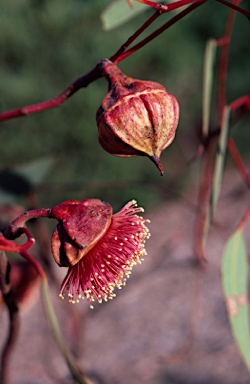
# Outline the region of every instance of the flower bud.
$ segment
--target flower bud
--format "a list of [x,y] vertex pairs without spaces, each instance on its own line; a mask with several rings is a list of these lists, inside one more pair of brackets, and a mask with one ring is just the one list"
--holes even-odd
[[107,59],[101,62],[101,68],[109,83],[109,91],[98,110],[96,116],[99,135],[99,142],[106,151],[116,156],[124,157],[139,156],[148,156],[156,165],[163,175],[163,168],[160,162],[160,156],[163,150],[171,144],[174,139],[179,117],[179,106],[175,97],[167,92],[165,88],[160,84],[155,82],[137,80],[127,76],[121,72],[117,66]]
[[56,219],[59,221],[52,235],[52,253],[57,264],[64,267],[72,266],[79,262],[80,259],[88,253],[91,249],[100,239],[107,230],[111,222],[112,208],[109,204],[97,199],[90,199],[79,201],[71,200],[63,203],[51,209],[51,217]]

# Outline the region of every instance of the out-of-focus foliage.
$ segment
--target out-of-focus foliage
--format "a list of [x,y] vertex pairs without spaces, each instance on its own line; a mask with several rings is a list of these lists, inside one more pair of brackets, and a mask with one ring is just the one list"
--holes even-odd
[[[126,159],[116,158],[104,152],[98,144],[95,113],[107,91],[107,81],[102,79],[81,90],[59,108],[23,118],[13,120],[2,123],[0,127],[1,152],[0,157],[0,168],[12,167],[45,156],[54,156],[55,164],[47,178],[48,188],[41,190],[40,197],[45,205],[50,205],[69,198],[83,199],[89,196],[97,196],[118,205],[134,197],[139,198],[140,204],[148,204],[157,201],[161,196],[154,190],[158,182],[161,188],[175,180],[184,169],[186,159],[191,154],[187,147],[189,141],[195,144],[196,133],[201,127],[202,65],[205,43],[208,38],[217,38],[223,35],[229,8],[213,2],[204,5],[182,20],[144,48],[120,64],[123,71],[133,77],[161,82],[172,93],[178,98],[181,109],[181,118],[178,130],[177,138],[170,148],[163,153],[162,160],[165,170],[165,177],[161,178],[156,168],[147,158],[136,158]],[[102,0],[10,0],[2,3],[0,7],[0,91],[1,95],[0,106],[1,111],[39,102],[54,97],[69,85],[79,76],[89,71],[100,59],[111,56],[124,42],[146,19],[154,11],[150,10],[113,31],[103,32],[100,18],[100,14],[110,2]],[[228,89],[229,102],[248,92],[247,86],[250,82],[249,61],[250,54],[248,41],[245,37],[249,32],[249,22],[241,15],[237,15],[237,19],[231,47]],[[246,141],[247,129],[247,122],[244,118],[235,128],[235,132],[240,132],[238,142],[243,137],[243,146]],[[163,14],[148,30],[151,31],[171,17]],[[145,187],[145,182],[154,184],[154,188]],[[216,114],[212,122],[217,125]]]
[[145,11],[148,7],[144,4],[135,1],[133,4],[133,7],[128,7],[128,3],[123,0],[116,0],[111,2],[107,8],[101,13],[101,19],[104,30],[110,30],[117,27],[130,20],[139,14]]
[[226,301],[228,314],[230,323],[235,340],[238,346],[248,370],[250,370],[250,341],[249,318],[248,291],[247,251],[242,229],[243,228],[238,228],[230,238],[227,243],[224,251],[222,265],[222,283]]

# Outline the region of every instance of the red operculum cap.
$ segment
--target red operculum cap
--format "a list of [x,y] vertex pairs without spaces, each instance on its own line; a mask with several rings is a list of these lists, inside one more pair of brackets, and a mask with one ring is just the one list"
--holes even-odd
[[146,254],[145,245],[145,241],[149,236],[149,231],[145,224],[148,221],[137,214],[144,210],[137,206],[134,200],[127,204],[117,213],[111,217],[111,221],[105,232],[99,239],[75,265],[70,266],[61,287],[60,296],[64,298],[65,294],[68,293],[69,300],[74,303],[85,297],[91,303],[97,299],[99,303],[105,300],[112,299],[115,295],[114,291],[115,287],[122,288],[130,274],[133,266],[142,261],[142,257]]
[[80,259],[86,255],[89,251],[99,240],[105,233],[111,222],[112,208],[109,204],[98,199],[89,199],[80,201],[72,200],[63,203],[51,209],[51,217],[58,220],[59,222],[53,233],[51,246],[52,248],[52,253],[56,262],[61,266],[67,266],[74,265],[79,262]]
[[171,144],[174,139],[179,117],[179,106],[175,97],[167,92],[165,88],[160,84],[152,81],[143,81],[134,79],[125,75],[115,64],[108,60],[103,60],[100,64],[102,70],[109,82],[109,91],[98,110],[96,116],[99,135],[99,141],[102,147],[108,152],[114,155],[123,157],[138,156],[148,156],[157,166],[163,175],[163,168],[160,162],[160,156],[163,150]]

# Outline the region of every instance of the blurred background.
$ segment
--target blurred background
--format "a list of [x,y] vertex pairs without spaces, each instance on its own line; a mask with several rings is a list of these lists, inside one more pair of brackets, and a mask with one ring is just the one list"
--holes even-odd
[[[74,95],[59,108],[0,123],[0,226],[5,225],[28,208],[54,206],[65,200],[95,197],[108,201],[116,210],[133,197],[147,209],[145,215],[150,221],[151,238],[147,244],[148,255],[140,268],[135,267],[130,280],[114,301],[102,304],[91,311],[86,302],[76,307],[58,299],[59,286],[66,271],[50,263],[50,231],[41,219],[30,224],[38,242],[32,251],[42,262],[49,274],[52,298],[65,338],[80,367],[98,384],[245,384],[249,382],[249,374],[243,363],[230,331],[220,279],[220,262],[224,244],[238,223],[249,203],[249,192],[229,160],[227,164],[229,171],[223,183],[223,188],[207,248],[209,261],[202,271],[196,267],[193,249],[193,232],[200,173],[200,161],[191,162],[198,148],[201,129],[203,56],[207,39],[223,37],[229,9],[221,4],[209,1],[172,27],[155,40],[118,65],[128,76],[162,83],[179,101],[181,114],[177,135],[172,145],[163,152],[161,160],[166,173],[161,177],[155,165],[146,157],[125,159],[112,156],[99,147],[95,113],[107,91],[107,80],[100,79]],[[8,0],[0,4],[0,112],[50,99],[59,94],[77,78],[92,69],[99,60],[112,56],[127,39],[153,12],[150,8],[111,31],[103,30],[101,16],[112,0]],[[30,291],[33,300],[21,309],[21,332],[10,363],[11,384],[67,384],[72,382],[66,365],[58,351],[43,312],[42,304],[36,292],[37,280],[27,272],[16,274],[22,277],[23,289],[16,285],[21,300]],[[249,22],[243,15],[237,15],[231,44],[228,77],[228,103],[249,92],[250,70]],[[249,114],[238,121],[233,128],[232,133],[243,159],[249,161]],[[219,53],[215,65],[211,125],[211,129],[217,128],[217,84]],[[0,346],[5,339],[8,322],[6,311],[0,311]],[[142,37],[168,20],[172,15],[161,16]],[[243,0],[241,6],[250,11],[250,0]],[[26,287],[29,279],[33,288]]]

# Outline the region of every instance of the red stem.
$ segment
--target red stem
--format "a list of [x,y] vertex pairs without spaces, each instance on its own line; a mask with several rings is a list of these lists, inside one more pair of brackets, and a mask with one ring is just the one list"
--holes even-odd
[[187,5],[191,3],[193,3],[197,1],[198,0],[180,0],[173,3],[167,4],[156,3],[152,1],[148,0],[136,0],[142,3],[150,6],[158,10],[159,12],[164,13],[169,12]]
[[208,0],[196,0],[195,3],[194,3],[184,10],[175,16],[167,22],[161,27],[159,28],[140,42],[122,54],[116,59],[116,63],[120,62],[147,44],[166,30],[182,18],[188,14],[199,6],[207,1]]
[[[221,127],[223,116],[224,107],[226,106],[227,102],[226,85],[228,65],[229,55],[229,51],[231,39],[232,32],[236,14],[236,10],[230,9],[224,36],[221,39],[217,40],[217,44],[222,46],[219,73],[218,99],[219,126]],[[238,5],[241,0],[233,0],[232,3],[234,5]]]
[[38,274],[43,281],[45,281],[47,280],[46,275],[43,269],[40,264],[33,256],[28,253],[26,249],[21,249],[19,253],[20,255],[26,259],[29,263],[33,265],[33,266],[36,270]]
[[14,227],[22,227],[27,221],[31,219],[45,217],[49,217],[49,216],[51,209],[49,208],[40,208],[42,209],[38,209],[30,210],[24,213],[14,220],[11,224]]
[[96,80],[102,76],[99,67],[99,62],[95,68],[85,75],[81,76],[75,81],[64,91],[60,94],[54,98],[41,103],[36,104],[19,108],[5,112],[0,114],[0,121],[7,120],[18,117],[29,115],[35,113],[41,112],[45,110],[53,108],[58,107],[65,101],[69,98],[81,88],[86,87],[92,82]]
[[227,147],[232,158],[237,168],[243,179],[248,187],[249,189],[250,187],[250,175],[247,170],[241,157],[238,151],[234,141],[231,137],[229,137],[227,143]]
[[197,3],[200,1],[198,0],[182,0],[175,2],[167,5],[168,9],[167,12],[172,11],[179,8],[187,5],[191,3]]
[[242,96],[234,101],[230,104],[230,109],[231,111],[235,111],[237,109],[241,107],[245,107],[246,109],[250,109],[250,94],[248,95],[246,95]]
[[3,384],[7,384],[9,381],[9,360],[16,344],[19,332],[20,325],[20,321],[18,307],[15,296],[12,290],[10,280],[10,270],[11,268],[6,256],[5,252],[0,252],[0,290],[9,315],[9,326],[6,340],[3,347],[0,360],[0,382]]
[[138,30],[131,36],[129,38],[119,49],[113,56],[111,56],[109,60],[114,63],[118,62],[116,60],[135,40],[147,27],[153,23],[153,21],[157,19],[160,15],[160,14],[157,10]]
[[[194,2],[196,0],[185,0],[175,1],[174,3],[168,4],[155,3],[155,2],[148,0],[135,0],[137,1],[150,6],[162,13],[170,12],[171,11]],[[245,16],[250,20],[250,13],[234,4],[233,4],[226,0],[216,0],[216,1],[233,9],[237,11]]]
[[50,208],[44,209],[46,208],[41,208],[43,209],[37,209],[28,211],[21,215],[13,221],[11,222],[9,226],[2,231],[5,238],[12,240],[15,239],[25,233],[28,239],[27,241],[21,248],[26,250],[28,249],[34,244],[35,240],[32,233],[25,227],[25,224],[28,220],[41,217],[49,217],[51,210]]
[[245,16],[250,20],[250,13],[234,4],[229,2],[230,1],[222,0],[216,0],[216,1],[225,5],[237,11]]
[[[159,12],[163,13],[168,11],[168,5],[166,5],[158,3],[148,0],[136,0],[136,1],[144,4],[156,9]],[[192,2],[195,0],[189,0]]]
[[5,238],[0,236],[0,251],[10,252],[15,253],[19,253],[20,247],[20,245],[16,244],[14,241],[6,239]]
[[244,229],[244,227],[247,221],[250,217],[250,208],[248,208],[248,209],[241,220],[238,226],[237,227],[238,230],[240,230]]

